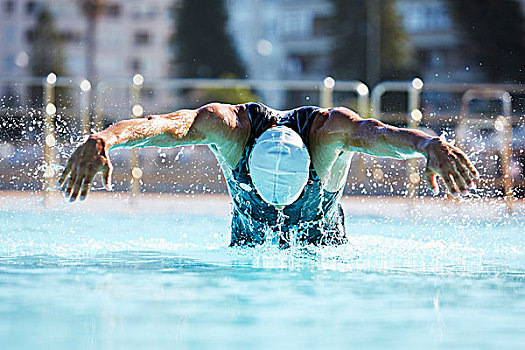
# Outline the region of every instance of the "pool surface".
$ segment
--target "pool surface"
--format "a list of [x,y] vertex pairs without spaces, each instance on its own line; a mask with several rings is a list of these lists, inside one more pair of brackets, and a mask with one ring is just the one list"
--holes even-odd
[[194,201],[185,206],[156,214],[146,210],[105,211],[93,209],[82,211],[82,204],[41,210],[36,206],[0,207],[0,349],[133,349],[137,348],[222,349],[523,349],[525,345],[525,220],[520,213],[476,217],[461,215],[425,215],[416,209],[404,216],[387,215],[395,208],[385,204],[384,215],[353,215],[347,207],[348,244],[337,247],[280,250],[271,245],[254,248],[229,248],[229,217],[223,204],[218,210],[203,211]]

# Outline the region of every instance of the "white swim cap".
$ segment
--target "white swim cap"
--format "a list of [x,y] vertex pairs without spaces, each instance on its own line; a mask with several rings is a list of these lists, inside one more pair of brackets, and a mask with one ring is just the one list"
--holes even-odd
[[262,198],[267,203],[278,206],[283,206],[288,205],[296,201],[300,196],[309,176],[310,159],[308,151],[300,136],[293,130],[284,126],[276,126],[265,131],[256,141],[251,153],[249,160],[249,173],[257,192]]

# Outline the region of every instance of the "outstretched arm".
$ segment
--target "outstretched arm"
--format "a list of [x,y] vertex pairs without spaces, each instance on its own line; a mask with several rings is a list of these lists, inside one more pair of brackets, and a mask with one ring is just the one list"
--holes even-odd
[[111,189],[111,182],[112,166],[109,157],[109,150],[114,148],[155,147],[172,147],[191,144],[214,144],[226,162],[233,167],[242,153],[243,142],[247,134],[246,130],[247,126],[243,119],[238,106],[218,104],[210,104],[196,110],[181,110],[168,114],[151,116],[121,121],[98,133],[94,134],[72,154],[59,180],[59,186],[63,186],[67,182],[64,195],[74,202],[80,194],[80,201],[86,198],[96,173],[102,173],[106,189]]
[[433,137],[419,130],[399,128],[385,124],[375,119],[363,119],[353,112],[345,108],[337,108],[330,111],[329,116],[321,129],[328,138],[340,143],[343,150],[347,151],[364,153],[380,157],[389,157],[399,159],[405,159],[417,157],[427,157],[425,176],[428,183],[435,193],[439,192],[436,176],[440,176],[444,181],[449,192],[453,195],[458,195],[458,188],[464,195],[468,188],[474,188],[472,177],[478,178],[478,172],[463,151],[437,137]]

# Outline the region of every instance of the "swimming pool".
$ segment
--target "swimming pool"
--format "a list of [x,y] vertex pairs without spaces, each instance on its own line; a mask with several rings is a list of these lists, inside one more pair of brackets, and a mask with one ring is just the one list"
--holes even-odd
[[252,349],[282,348],[345,349],[349,348],[430,349],[520,349],[525,343],[525,220],[520,212],[511,214],[483,205],[479,208],[492,214],[475,216],[444,208],[439,215],[429,215],[424,205],[396,216],[401,207],[383,204],[379,215],[355,211],[362,203],[347,206],[347,227],[350,243],[340,247],[280,250],[271,245],[254,248],[229,248],[227,200],[219,200],[219,205],[207,198],[204,202],[187,201],[187,205],[177,204],[165,211],[129,206],[121,210],[111,210],[89,203],[70,206],[55,205],[43,210],[38,204],[0,205],[0,340],[1,349],[99,349],[103,348]]

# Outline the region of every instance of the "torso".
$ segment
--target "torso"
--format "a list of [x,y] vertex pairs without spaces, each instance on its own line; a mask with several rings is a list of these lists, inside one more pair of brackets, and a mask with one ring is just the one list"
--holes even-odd
[[211,147],[218,158],[228,183],[228,187],[233,203],[232,244],[261,243],[265,239],[263,230],[274,229],[278,219],[278,211],[259,197],[251,182],[248,172],[247,161],[255,139],[265,130],[274,125],[284,125],[293,129],[300,135],[310,151],[312,162],[309,179],[302,194],[297,201],[283,209],[284,221],[280,223],[281,228],[300,230],[301,239],[313,243],[341,243],[344,239],[343,217],[339,204],[349,165],[349,156],[341,153],[338,147],[328,147],[316,133],[322,129],[323,119],[327,117],[325,111],[315,107],[305,107],[290,111],[276,111],[259,104],[246,104],[246,113],[239,112],[239,118],[248,118],[250,129],[247,139],[240,143],[245,144],[236,167],[231,167],[223,152],[216,146]]
[[[353,153],[343,151],[343,145],[336,141],[331,140],[330,132],[325,132],[324,127],[328,117],[328,109],[315,108],[314,115],[311,116],[312,120],[310,124],[309,134],[307,142],[313,167],[316,171],[325,190],[332,192],[339,190],[345,184],[348,174]],[[230,177],[242,154],[249,139],[252,127],[248,111],[244,106],[249,105],[247,104],[241,107],[238,113],[239,126],[244,129],[243,136],[241,140],[234,139],[229,142],[227,141],[219,148],[215,145],[210,147],[216,156],[223,172],[226,178]],[[293,111],[279,111],[267,108],[277,116],[284,116]],[[266,128],[272,127],[269,123]]]

